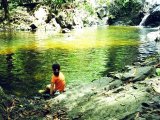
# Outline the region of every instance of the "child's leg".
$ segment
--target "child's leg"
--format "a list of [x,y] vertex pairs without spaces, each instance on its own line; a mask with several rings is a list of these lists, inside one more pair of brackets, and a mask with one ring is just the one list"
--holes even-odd
[[[46,92],[44,93],[50,94],[51,84],[48,84],[46,87]],[[54,88],[53,89],[53,94],[52,92],[53,96],[55,92],[56,92]]]
[[51,88],[51,84],[48,84],[46,87],[46,89],[50,89]]
[[51,84],[47,84],[49,85],[46,85],[45,89],[41,90],[39,90],[39,93],[46,94],[50,94],[50,90]]

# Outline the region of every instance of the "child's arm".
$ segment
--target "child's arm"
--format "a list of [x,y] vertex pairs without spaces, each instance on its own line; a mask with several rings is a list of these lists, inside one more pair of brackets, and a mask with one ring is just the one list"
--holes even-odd
[[54,90],[54,83],[51,82],[50,94],[51,96]]

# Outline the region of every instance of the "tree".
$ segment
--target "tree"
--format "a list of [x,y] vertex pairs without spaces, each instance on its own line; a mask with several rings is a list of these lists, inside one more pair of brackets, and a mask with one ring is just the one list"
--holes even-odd
[[143,7],[143,3],[139,0],[116,0],[110,4],[110,12],[113,16],[120,17],[137,15],[142,8]]
[[8,5],[8,1],[6,0],[2,0],[1,3],[1,5],[4,10],[5,17],[4,15],[5,19],[9,19],[9,14]]

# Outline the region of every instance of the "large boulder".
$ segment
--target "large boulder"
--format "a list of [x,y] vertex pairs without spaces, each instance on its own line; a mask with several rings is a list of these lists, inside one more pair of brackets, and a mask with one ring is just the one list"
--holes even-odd
[[151,66],[145,66],[143,67],[137,67],[133,68],[130,70],[126,72],[122,73],[112,73],[108,76],[113,78],[115,79],[119,79],[125,82],[134,82],[146,80],[144,79],[152,75],[155,71],[155,69]]
[[101,6],[97,7],[97,8],[96,12],[98,17],[101,19],[104,17],[106,17],[108,12],[107,7],[108,6]]
[[150,14],[146,19],[143,24],[143,26],[147,26],[156,27],[160,25],[160,5],[159,5],[155,7],[151,10]]

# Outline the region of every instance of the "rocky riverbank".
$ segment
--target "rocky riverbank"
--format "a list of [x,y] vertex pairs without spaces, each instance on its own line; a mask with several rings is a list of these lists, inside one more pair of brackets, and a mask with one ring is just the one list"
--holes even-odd
[[55,119],[66,120],[77,120],[90,119],[94,120],[101,119],[107,119],[105,120],[112,119],[122,120],[139,119],[148,119],[152,120],[152,119],[156,120],[160,119],[160,112],[159,108],[160,104],[160,96],[159,98],[160,90],[160,77],[156,71],[159,66],[160,62],[160,57],[159,56],[155,57],[151,57],[142,62],[138,62],[131,66],[126,66],[124,73],[115,72],[111,73],[104,77],[98,80],[93,81],[89,84],[80,84],[67,86],[66,92],[57,96],[42,96],[44,95],[35,96],[32,98],[18,98],[14,96],[6,95],[4,94],[2,88],[0,93],[1,100],[0,109],[1,113],[0,119],[11,119],[13,120],[18,119],[26,119],[35,120],[44,119],[51,120]]
[[[36,30],[45,31],[52,31],[66,33],[66,32],[70,32],[70,30],[78,28],[83,28],[83,27],[96,25],[102,23],[102,20],[98,19],[97,15],[96,14],[92,14],[86,10],[85,9],[83,5],[83,4],[78,7],[76,7],[76,4],[66,4],[68,3],[64,4],[55,12],[51,6],[39,4],[32,9],[30,9],[26,7],[20,7],[20,6],[15,8],[10,11],[10,18],[9,22],[5,21],[1,22],[0,27],[2,31],[3,30],[9,30],[9,29],[25,31],[38,31]],[[3,16],[3,11],[0,11],[0,16],[2,16]],[[1,17],[0,17],[0,21],[1,21]]]
[[145,0],[143,1],[136,0],[134,1],[123,1],[119,0],[115,1],[94,1],[96,0],[84,1],[77,0],[73,1],[59,1],[57,4],[56,1],[46,1],[36,0],[36,2],[32,0],[29,2],[21,0],[23,1],[15,1],[9,2],[9,18],[8,22],[5,17],[4,19],[5,14],[1,5],[0,14],[0,31],[13,29],[14,30],[33,30],[31,31],[39,30],[50,31],[61,32],[65,33],[70,31],[71,29],[97,25],[129,25],[134,26],[141,25],[139,26],[158,27],[160,24],[159,19],[160,9],[160,3],[156,0],[153,2]]
[[[106,2],[98,1],[90,0],[92,1],[84,1],[76,0],[71,2],[67,1],[63,3],[62,0],[56,8],[55,1],[54,1],[47,3],[47,2],[36,0],[40,2],[37,2],[33,1],[30,3],[26,1],[13,2],[9,7],[12,7],[9,11],[9,19],[8,21],[4,19],[4,11],[0,9],[0,30],[7,30],[11,29],[16,30],[26,30],[24,31],[30,30],[34,31],[39,30],[48,31],[52,31],[65,33],[70,31],[71,30],[76,28],[80,28],[88,26],[101,25],[130,25],[135,26],[139,25],[139,24],[144,16],[145,11],[147,10],[144,10],[146,2],[144,3],[140,1],[137,0],[133,2],[134,1],[127,1],[123,3],[122,1],[118,0],[117,2],[115,1]],[[150,24],[156,24],[151,21]],[[158,18],[154,16],[151,18],[155,18],[159,19]],[[158,27],[158,24],[154,25]],[[13,5],[16,4],[15,6]]]

